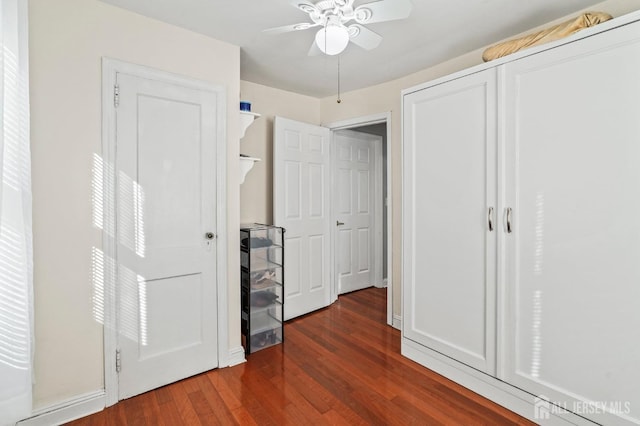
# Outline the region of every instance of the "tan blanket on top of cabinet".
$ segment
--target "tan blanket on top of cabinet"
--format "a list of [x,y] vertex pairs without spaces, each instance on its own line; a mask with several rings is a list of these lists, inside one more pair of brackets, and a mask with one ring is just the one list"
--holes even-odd
[[483,54],[483,60],[487,62],[527,48],[557,40],[573,34],[585,28],[591,27],[598,24],[606,21],[612,19],[611,15],[601,12],[587,12],[575,18],[544,30],[515,39],[500,43],[486,49]]

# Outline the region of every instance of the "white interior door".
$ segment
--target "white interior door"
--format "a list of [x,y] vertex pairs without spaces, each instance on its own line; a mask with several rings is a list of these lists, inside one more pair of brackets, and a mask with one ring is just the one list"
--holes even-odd
[[330,206],[330,133],[329,129],[276,116],[274,124],[274,219],[275,225],[285,227],[285,251],[284,316],[287,320],[329,305],[330,301],[331,261],[331,252],[330,235],[331,229]]
[[375,207],[376,148],[380,148],[383,139],[379,136],[347,130],[334,131],[335,156],[333,196],[336,228],[335,237],[336,250],[335,267],[339,295],[345,293],[370,287],[375,284],[375,240],[376,236]]
[[216,242],[207,233],[215,234],[217,94],[120,73],[117,77],[120,101],[116,110],[117,128],[117,172],[118,342],[121,358],[121,370],[119,376],[119,398],[123,399],[203,371],[217,367]]

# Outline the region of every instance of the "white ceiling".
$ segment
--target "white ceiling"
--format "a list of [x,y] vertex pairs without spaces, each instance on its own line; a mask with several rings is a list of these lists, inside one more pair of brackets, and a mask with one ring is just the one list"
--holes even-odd
[[[410,74],[588,7],[601,0],[413,0],[412,16],[404,20],[370,24],[366,26],[384,37],[378,49],[366,51],[351,43],[340,57],[341,77],[341,88],[343,92],[377,84]],[[262,34],[263,29],[308,21],[308,16],[292,6],[288,0],[101,0],[108,3],[233,44],[241,46],[241,79],[316,97],[332,96],[337,92],[337,57],[319,56],[306,56],[315,35],[314,29],[276,35]],[[356,7],[371,0],[355,0]]]

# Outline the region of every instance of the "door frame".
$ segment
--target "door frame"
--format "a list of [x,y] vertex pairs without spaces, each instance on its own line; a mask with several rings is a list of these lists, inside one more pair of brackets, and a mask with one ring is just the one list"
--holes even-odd
[[[331,132],[331,148],[330,152],[332,168],[335,164],[335,158],[336,154],[334,132],[340,130],[356,130],[360,127],[382,123],[386,124],[386,136],[387,158],[386,162],[387,176],[386,180],[387,192],[386,208],[387,218],[387,324],[393,327],[393,291],[392,246],[393,226],[392,205],[391,152],[390,148],[391,134],[391,111],[324,124]],[[382,223],[382,189],[382,150],[376,161],[376,175],[375,179],[376,189],[376,198],[375,227]],[[336,302],[338,295],[338,285],[335,272],[336,254],[335,246],[336,236],[336,229],[333,225],[331,235],[332,240],[331,291],[331,303]],[[374,242],[375,258],[378,259],[382,257],[383,240],[382,235],[377,233]],[[335,207],[333,201],[334,193],[333,189],[334,181],[332,176],[331,207],[331,215],[335,217]],[[382,268],[376,267],[375,280],[383,283]]]
[[[115,231],[117,207],[117,183],[115,173],[116,147],[116,125],[114,93],[117,73],[124,73],[138,77],[215,93],[217,114],[216,145],[217,154],[216,163],[216,230],[217,234],[216,269],[217,322],[218,340],[217,344],[218,358],[218,367],[227,366],[229,362],[228,344],[227,245],[228,231],[226,225],[227,220],[226,203],[227,190],[226,109],[226,90],[223,86],[143,66],[103,57],[102,62],[102,170],[94,170],[94,174],[102,175],[98,187],[93,189],[98,199],[93,201],[101,203],[103,224],[113,223]],[[116,353],[118,337],[117,322],[117,258],[116,241],[107,226],[102,226],[102,248],[104,261],[99,272],[103,274],[103,287],[104,367],[105,405],[110,406],[118,402],[118,374],[116,370]]]

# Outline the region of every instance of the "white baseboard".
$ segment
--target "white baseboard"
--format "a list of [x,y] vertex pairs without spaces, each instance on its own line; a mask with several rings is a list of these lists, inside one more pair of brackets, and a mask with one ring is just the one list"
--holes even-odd
[[[95,413],[103,410],[106,405],[106,398],[104,389],[75,397],[59,403],[36,410],[32,414],[32,416],[17,423],[17,426],[45,426],[60,425]],[[224,367],[237,365],[246,362],[244,348],[240,346],[230,350],[227,361],[228,365]]]
[[538,424],[546,426],[594,426],[594,423],[584,418],[565,411],[561,414],[549,413],[548,418],[536,418],[536,397],[526,392],[438,353],[408,339],[403,338],[401,342],[401,354],[406,357],[484,397]]
[[17,423],[17,426],[47,426],[58,425],[102,411],[105,407],[105,394],[104,390],[100,390],[75,397],[53,405],[33,411],[33,416]]
[[386,288],[388,285],[388,279],[383,279],[381,282],[375,283],[374,287],[379,288]]
[[401,330],[402,328],[402,317],[399,315],[393,315],[393,320],[392,327],[397,328],[395,329]]
[[245,355],[245,351],[243,347],[239,346],[229,350],[228,361],[228,368],[246,362]]

